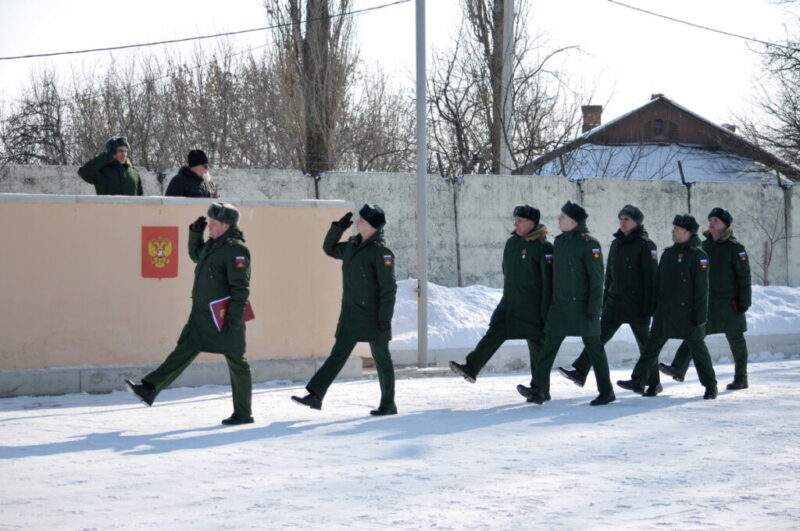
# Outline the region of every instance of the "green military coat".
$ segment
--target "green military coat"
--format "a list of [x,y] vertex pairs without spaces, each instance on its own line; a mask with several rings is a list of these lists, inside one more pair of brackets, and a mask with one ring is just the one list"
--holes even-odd
[[706,334],[747,331],[746,318],[743,310],[751,306],[751,278],[749,260],[745,247],[735,239],[731,229],[727,228],[718,240],[713,240],[708,230],[704,233],[706,237],[701,246],[708,256],[709,264],[709,313]]
[[553,245],[547,241],[547,227],[540,224],[530,233],[521,237],[514,233],[507,241],[504,249],[502,269],[504,276],[503,297],[492,315],[491,323],[503,322],[506,329],[506,338],[511,339],[525,339],[538,337],[544,335],[544,328],[552,297],[552,271]]
[[141,179],[138,172],[129,161],[121,163],[104,153],[89,161],[78,170],[79,176],[85,181],[95,186],[97,195],[119,195],[142,196],[143,192]]
[[676,243],[664,251],[658,266],[657,281],[657,304],[650,335],[671,338],[701,340],[705,337],[705,325],[708,313],[708,257],[702,249],[699,238],[694,234],[687,243]]
[[238,330],[218,331],[214,323],[209,306],[210,302],[229,296],[232,298],[226,316],[226,320],[240,323],[249,295],[250,267],[250,254],[244,243],[244,238],[240,229],[235,225],[218,238],[203,241],[203,233],[190,231],[188,244],[190,258],[196,263],[194,284],[192,290],[192,309],[189,319],[182,332],[178,343],[186,342],[192,350],[205,352],[238,355],[242,355],[246,352],[245,332],[247,327],[243,324]]
[[602,304],[604,272],[601,245],[590,233],[583,222],[571,231],[562,233],[555,238],[553,256],[553,299],[548,315],[545,331],[547,335],[562,336],[599,336]]
[[397,287],[394,272],[394,255],[385,245],[382,231],[377,232],[371,237],[363,242],[360,234],[343,242],[339,241],[346,229],[332,224],[324,240],[323,249],[327,255],[342,261],[343,291],[339,320],[335,334],[337,338],[360,342],[389,341],[391,337],[391,330],[379,330],[378,321],[392,322]]
[[623,323],[648,322],[655,308],[655,286],[658,263],[656,245],[649,239],[647,231],[641,225],[626,235],[620,230],[614,234],[614,240],[610,247],[606,266],[603,315]]

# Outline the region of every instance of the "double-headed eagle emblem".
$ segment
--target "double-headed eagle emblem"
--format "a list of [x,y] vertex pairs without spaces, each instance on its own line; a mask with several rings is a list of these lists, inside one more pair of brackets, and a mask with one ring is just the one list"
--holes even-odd
[[151,263],[158,268],[162,268],[171,262],[169,257],[172,253],[172,242],[170,239],[163,236],[159,236],[148,241],[148,251],[151,258]]

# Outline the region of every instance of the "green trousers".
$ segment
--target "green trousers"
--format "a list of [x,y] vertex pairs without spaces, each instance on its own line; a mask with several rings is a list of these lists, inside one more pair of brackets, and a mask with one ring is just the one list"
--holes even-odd
[[[640,357],[632,373],[632,378],[645,382],[649,385],[654,385],[660,382],[658,366],[658,356],[669,338],[661,336],[651,335],[646,346],[644,355]],[[709,352],[704,340],[684,340],[683,344],[688,345],[701,383],[705,387],[717,384],[715,373]]]
[[[566,336],[559,336],[547,335],[538,355],[533,381],[533,385],[549,393],[550,387],[550,373],[559,349]],[[612,392],[608,363],[604,349],[599,336],[585,336],[581,338],[590,357],[591,364],[594,368],[597,387],[600,394],[606,394]]]
[[[329,356],[307,384],[306,389],[310,392],[322,398],[326,395],[328,389],[343,367],[356,345],[356,341],[340,339],[338,337]],[[388,346],[388,341],[378,341],[369,343],[377,371],[381,390],[381,396],[380,407],[389,407],[394,405],[395,391],[395,377],[392,359]]]
[[[748,348],[744,336],[743,332],[726,332],[725,335],[728,342],[734,359],[735,367],[735,378],[743,378],[747,377]],[[692,355],[689,345],[684,341],[677,351],[672,364],[677,367],[685,374],[689,366],[692,359]]]
[[[226,354],[225,358],[228,365],[233,397],[234,413],[243,416],[251,416],[252,375],[248,361],[244,355],[236,356]],[[144,377],[142,381],[153,385],[159,392],[170,385],[200,353],[189,348],[184,344],[179,343],[159,367]]]
[[[504,321],[498,321],[490,325],[486,333],[478,343],[473,351],[466,356],[466,361],[475,369],[476,373],[480,371],[508,338]],[[531,385],[533,385],[533,378],[537,361],[538,353],[544,341],[544,335],[526,339],[529,352],[531,375]]]
[[[603,346],[612,338],[617,331],[624,323],[608,314],[603,314],[601,321],[601,330],[600,341]],[[632,330],[641,356],[643,352],[649,337],[649,323],[645,322],[639,322],[635,323],[628,323]],[[582,374],[587,376],[592,365],[591,358],[588,352],[588,349],[584,348],[580,355],[571,365]]]

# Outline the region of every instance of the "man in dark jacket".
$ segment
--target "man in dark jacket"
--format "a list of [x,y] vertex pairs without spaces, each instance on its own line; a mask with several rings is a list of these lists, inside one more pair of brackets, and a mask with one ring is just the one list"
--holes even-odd
[[673,221],[672,237],[674,244],[663,252],[657,272],[657,304],[648,342],[643,355],[639,359],[633,371],[631,379],[618,381],[619,386],[642,395],[645,391],[644,384],[654,385],[653,375],[658,376],[657,360],[662,348],[670,338],[682,339],[689,345],[701,383],[705,388],[704,399],[714,399],[717,395],[717,384],[711,359],[704,341],[708,307],[708,257],[700,247],[700,241],[696,234],[699,226],[693,216],[685,214],[676,216]]
[[590,405],[604,405],[614,401],[615,397],[610,381],[608,363],[600,339],[600,319],[603,289],[603,266],[601,246],[597,240],[589,234],[586,224],[588,214],[579,204],[568,201],[562,208],[558,219],[559,227],[563,232],[555,239],[553,254],[553,299],[549,310],[545,328],[546,337],[538,356],[532,387],[518,386],[517,390],[531,402],[542,404],[549,398],[550,373],[560,346],[566,336],[580,336],[588,351],[595,375],[599,394]]
[[119,195],[142,196],[143,192],[141,178],[138,172],[133,166],[128,156],[130,147],[125,137],[113,137],[106,142],[105,152],[99,155],[79,168],[78,174],[86,182],[95,186],[97,195]]
[[373,416],[396,415],[394,383],[395,378],[393,365],[388,345],[391,338],[391,325],[397,288],[394,273],[394,254],[386,247],[383,235],[383,228],[386,222],[383,210],[376,205],[365,204],[361,209],[356,224],[358,234],[344,242],[339,241],[344,233],[352,224],[352,213],[348,213],[331,225],[323,243],[324,252],[333,258],[342,260],[343,292],[341,310],[335,335],[336,339],[330,355],[305,387],[309,394],[303,397],[292,396],[292,400],[313,409],[321,409],[323,400],[329,387],[341,370],[357,342],[369,342],[377,370],[381,391],[381,400],[378,408],[369,412]]
[[[250,367],[245,356],[246,346],[245,335],[246,327],[242,319],[249,296],[250,266],[250,255],[238,226],[239,212],[234,206],[227,203],[215,202],[208,209],[209,222],[203,215],[190,225],[188,245],[190,258],[196,263],[191,313],[174,350],[158,368],[145,376],[139,385],[126,379],[127,389],[150,407],[160,391],[170,385],[196,357],[201,352],[224,354],[229,368],[232,390],[234,410],[230,417],[221,422],[226,425],[232,425],[252,423],[251,400],[252,377]],[[230,303],[225,314],[223,326],[218,331],[208,303],[230,296]],[[210,239],[203,241],[203,234],[208,225]]]
[[[748,350],[744,335],[746,328],[745,313],[751,304],[751,279],[748,255],[743,245],[735,239],[731,227],[733,220],[731,213],[717,206],[708,215],[709,224],[702,247],[708,256],[709,264],[709,311],[706,335],[724,333],[727,339],[733,355],[735,366],[734,381],[726,386],[728,390],[739,390],[748,388],[747,368]],[[684,342],[679,348],[671,365],[659,364],[660,371],[682,382],[691,360],[691,354],[688,343]]]
[[169,184],[165,196],[171,196],[196,197],[217,198],[218,194],[215,184],[210,180],[209,171],[209,162],[205,153],[201,150],[197,149],[189,152],[187,159],[188,164],[180,169],[177,175],[173,177]]
[[538,352],[544,340],[544,325],[552,298],[552,269],[553,247],[547,240],[547,227],[539,223],[541,211],[529,205],[521,205],[514,208],[514,231],[505,244],[502,265],[504,277],[503,297],[492,315],[487,332],[467,358],[465,364],[450,361],[450,369],[472,383],[476,382],[477,375],[506,339],[526,339],[529,349],[531,373],[533,377]]
[[[606,267],[600,340],[604,346],[614,335],[621,325],[627,323],[631,327],[641,355],[648,340],[650,319],[655,307],[655,284],[658,261],[656,246],[650,239],[643,225],[644,215],[641,210],[632,205],[625,205],[618,214],[620,229],[616,232],[608,254]],[[560,373],[581,387],[585,384],[586,377],[591,367],[591,359],[585,348],[578,358],[572,363],[573,369],[559,367]],[[645,396],[656,396],[659,391],[659,386],[650,386],[646,391]]]

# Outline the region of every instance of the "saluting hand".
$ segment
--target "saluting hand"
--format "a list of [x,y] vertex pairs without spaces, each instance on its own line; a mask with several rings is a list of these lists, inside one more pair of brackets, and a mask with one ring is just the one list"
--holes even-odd
[[333,223],[341,228],[345,229],[350,227],[353,223],[351,219],[353,215],[352,212],[348,212],[336,222]]
[[200,232],[202,233],[205,229],[207,225],[206,216],[200,216],[189,226],[189,230],[193,232]]

